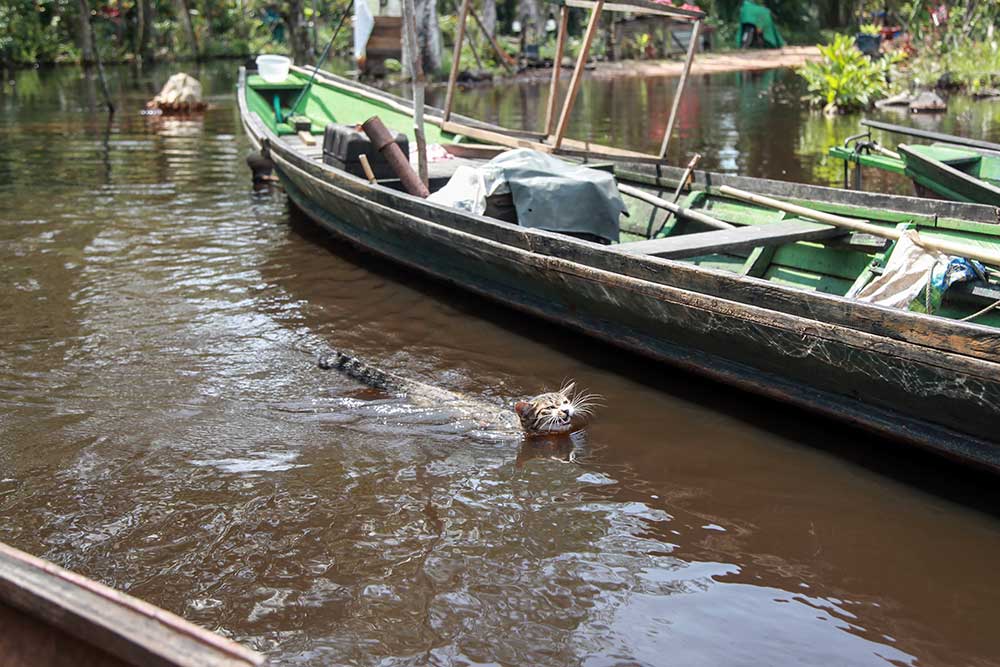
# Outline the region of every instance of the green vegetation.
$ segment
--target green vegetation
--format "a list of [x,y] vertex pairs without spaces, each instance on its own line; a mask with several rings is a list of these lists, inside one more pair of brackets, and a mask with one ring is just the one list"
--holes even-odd
[[907,88],[926,88],[937,87],[964,91],[977,94],[987,89],[1000,86],[1000,49],[997,42],[982,42],[970,41],[954,47],[939,45],[920,54],[903,74]]
[[823,60],[807,63],[799,72],[807,80],[810,102],[817,106],[824,105],[824,110],[829,113],[844,112],[866,108],[888,93],[890,68],[897,59],[889,57],[873,60],[863,54],[855,47],[853,38],[843,35],[837,35],[832,44],[819,47]]
[[[304,0],[103,0],[0,0],[0,64],[11,66],[66,62],[91,62],[97,56],[108,62],[186,58],[241,57],[260,51],[288,53],[308,61],[333,28],[322,21],[312,24],[314,8],[322,16],[335,20],[344,4],[343,0],[316,0],[307,6]],[[343,31],[338,39],[340,48],[347,48],[350,42],[350,29]],[[92,23],[95,40],[90,39],[88,22]]]
[[830,111],[850,111],[864,108],[895,91],[914,91],[931,88],[942,88],[978,94],[1000,88],[1000,47],[995,29],[1000,23],[1000,3],[967,0],[951,3],[947,6],[920,2],[876,2],[865,0],[861,5],[861,16],[877,16],[880,22],[861,24],[858,29],[861,35],[878,36],[882,24],[899,30],[896,39],[882,43],[882,54],[871,60],[855,48],[851,37],[839,34],[828,47],[820,47],[824,59],[799,71],[808,83],[811,102]]

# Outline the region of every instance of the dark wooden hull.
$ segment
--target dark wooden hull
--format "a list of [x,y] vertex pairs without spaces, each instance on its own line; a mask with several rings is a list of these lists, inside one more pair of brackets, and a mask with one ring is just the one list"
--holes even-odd
[[[838,297],[785,288],[767,282],[654,257],[633,257],[607,247],[455,211],[367,182],[308,159],[270,133],[254,116],[244,115],[244,124],[253,141],[270,156],[291,200],[322,227],[362,247],[454,285],[625,348],[790,403],[802,406],[970,462],[1000,470],[1000,451],[995,426],[1000,416],[1000,338],[993,329],[862,304]],[[669,178],[669,170],[635,164],[636,181]],[[830,189],[833,198],[856,194]]]
[[128,665],[147,667],[248,667],[265,663],[263,656],[192,624],[170,613],[0,543],[0,663],[6,667],[124,667]]

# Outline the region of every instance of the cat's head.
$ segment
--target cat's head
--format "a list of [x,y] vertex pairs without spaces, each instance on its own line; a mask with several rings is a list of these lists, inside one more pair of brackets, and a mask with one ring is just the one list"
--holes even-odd
[[563,434],[569,433],[580,427],[592,413],[592,408],[599,397],[591,394],[575,392],[575,382],[570,382],[558,391],[544,393],[527,400],[518,401],[515,405],[514,409],[525,432],[530,435]]

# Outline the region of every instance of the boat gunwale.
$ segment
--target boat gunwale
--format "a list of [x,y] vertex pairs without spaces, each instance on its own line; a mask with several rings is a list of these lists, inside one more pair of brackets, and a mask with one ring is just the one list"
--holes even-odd
[[173,665],[232,667],[265,664],[264,656],[156,606],[0,542],[0,605],[14,609],[128,664],[175,666]]
[[[806,318],[820,325],[842,326],[882,338],[887,342],[905,342],[928,350],[1000,364],[1000,333],[994,327],[861,302],[840,296],[773,283],[763,279],[653,256],[628,256],[610,251],[604,246],[565,236],[523,227],[484,216],[457,210],[363,179],[311,158],[271,131],[253,112],[251,125],[263,135],[258,143],[266,145],[268,150],[292,155],[305,172],[318,177],[347,179],[358,191],[373,193],[398,205],[392,206],[376,201],[389,209],[441,225],[426,218],[432,217],[464,222],[446,227],[541,255],[569,261],[595,269],[747,305],[766,295],[779,299],[786,308],[801,302],[802,307],[795,309],[768,307],[771,312]],[[498,241],[490,231],[520,239],[520,244],[512,243],[513,239]],[[687,285],[668,281],[664,274],[687,278]],[[691,283],[712,279],[715,290],[704,284],[696,286]],[[245,96],[245,80],[241,77],[239,97]],[[736,289],[727,297],[719,295],[728,287]],[[242,113],[247,107],[242,98],[239,104]],[[804,188],[816,188],[821,186],[794,184]],[[767,180],[736,177],[757,182]],[[399,203],[406,203],[406,209],[398,208]],[[844,312],[819,312],[832,309]],[[963,346],[955,338],[966,341]],[[741,294],[747,288],[751,294]]]

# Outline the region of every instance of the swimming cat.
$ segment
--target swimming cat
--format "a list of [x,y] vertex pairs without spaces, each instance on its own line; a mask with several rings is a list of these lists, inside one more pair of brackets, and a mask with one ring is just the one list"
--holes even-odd
[[405,397],[407,401],[418,407],[440,410],[449,418],[465,425],[499,434],[541,436],[567,434],[580,428],[591,415],[597,396],[575,390],[575,382],[569,382],[557,391],[544,393],[528,399],[517,401],[511,410],[394,374],[372,366],[357,358],[339,351],[332,351],[320,358],[318,363],[321,368],[338,370],[372,387]]

